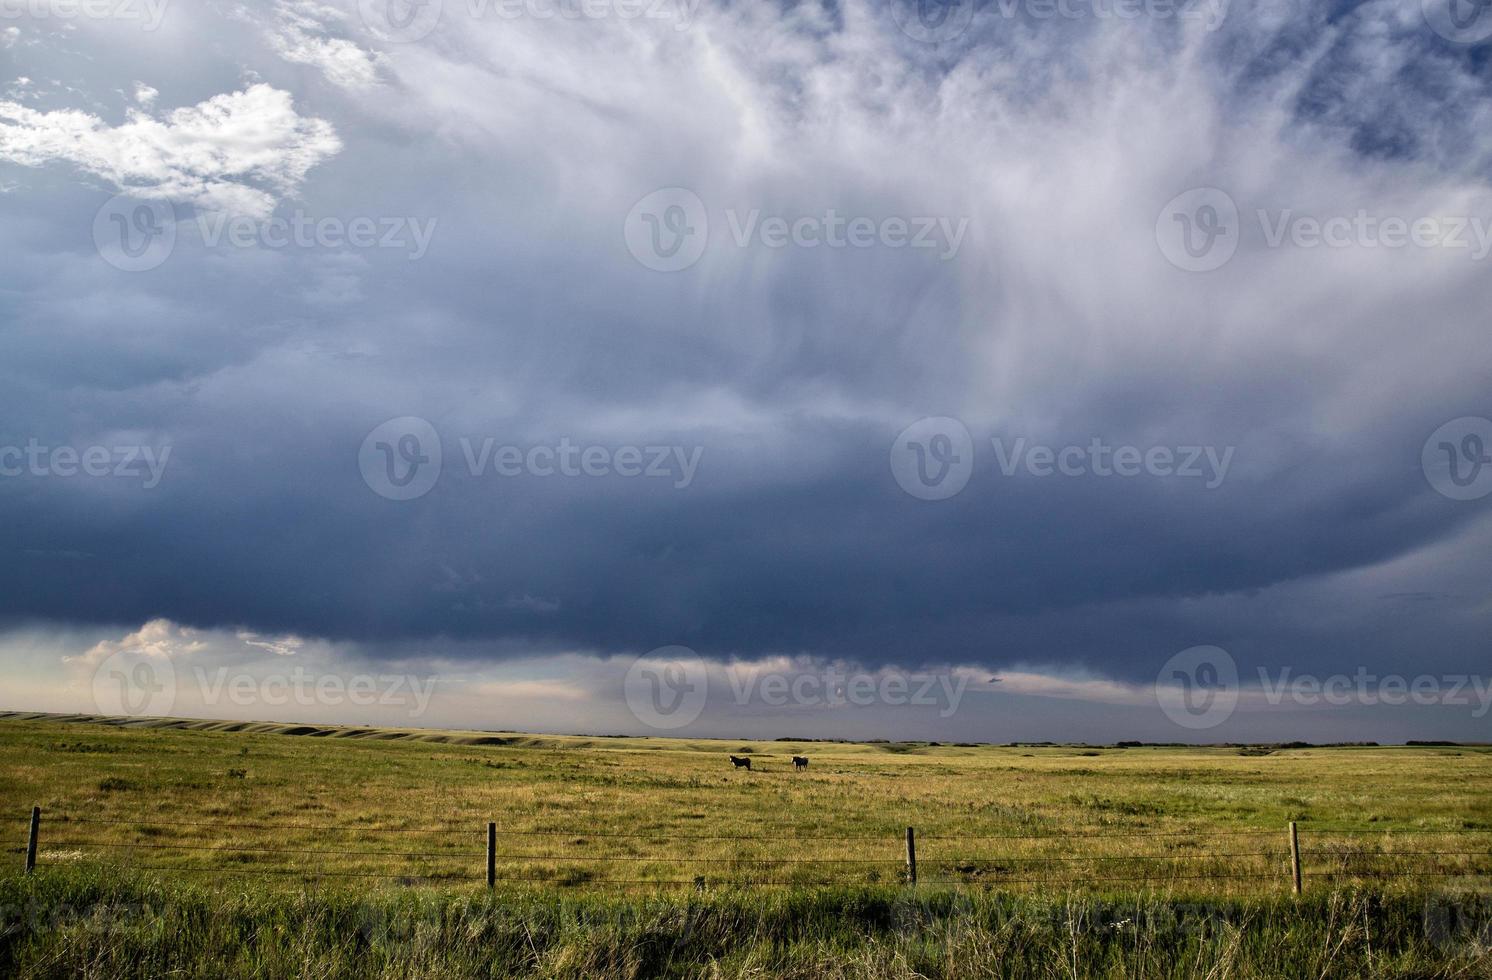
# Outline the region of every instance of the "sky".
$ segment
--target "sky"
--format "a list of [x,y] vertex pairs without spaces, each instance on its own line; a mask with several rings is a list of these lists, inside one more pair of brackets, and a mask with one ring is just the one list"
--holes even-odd
[[1013,741],[1491,740],[1492,391],[1492,9],[1460,0],[1342,3],[1109,0],[727,3],[711,0],[0,0],[0,660],[7,677],[0,709],[567,732]]

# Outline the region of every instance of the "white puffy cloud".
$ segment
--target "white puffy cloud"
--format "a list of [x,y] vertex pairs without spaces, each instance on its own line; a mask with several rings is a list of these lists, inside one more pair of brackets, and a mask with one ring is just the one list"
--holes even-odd
[[63,658],[66,663],[76,662],[89,667],[95,667],[118,653],[160,660],[172,660],[201,653],[208,648],[208,637],[194,629],[161,618],[146,622],[138,629],[116,640],[101,639],[80,656]]
[[124,123],[112,126],[94,114],[78,110],[37,111],[12,101],[0,101],[0,158],[34,168],[60,161],[140,196],[258,217],[271,214],[279,197],[293,194],[312,168],[340,151],[342,145],[331,123],[321,119],[304,117],[296,112],[292,95],[265,84],[253,84],[242,91],[222,94],[191,107],[179,108],[157,118],[140,109],[130,110]]
[[[327,27],[345,19],[342,11],[324,4],[302,0],[277,0],[268,22],[260,27],[274,51],[288,61],[317,68],[333,84],[354,92],[365,90],[376,84],[378,79],[378,57],[348,38],[328,36]],[[253,17],[244,10],[243,16]]]

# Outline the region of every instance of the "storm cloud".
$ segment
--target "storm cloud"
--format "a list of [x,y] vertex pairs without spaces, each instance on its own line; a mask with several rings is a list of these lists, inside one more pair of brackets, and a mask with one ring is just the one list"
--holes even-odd
[[[1040,4],[985,3],[933,38],[898,3],[655,5],[657,16],[539,17],[535,7],[446,1],[427,33],[406,40],[361,3],[172,4],[153,31],[129,20],[15,19],[0,102],[0,446],[170,452],[160,479],[64,473],[53,456],[0,482],[0,615],[11,629],[124,628],[162,619],[194,629],[306,637],[377,660],[421,653],[477,663],[578,654],[609,658],[678,643],[716,660],[793,656],[883,665],[1040,665],[1141,682],[1181,648],[1216,643],[1250,667],[1477,670],[1487,661],[1490,504],[1439,493],[1421,461],[1426,440],[1447,422],[1489,411],[1491,275],[1475,231],[1492,219],[1489,43],[1443,37],[1415,3],[1235,3],[1214,13],[1040,16]],[[957,420],[970,436],[966,486],[944,500],[906,492],[893,468],[900,432],[926,418]],[[1187,268],[1162,242],[1169,203],[1195,187],[1220,190],[1238,210],[1229,257],[1214,269]],[[124,230],[153,213],[175,230],[169,256],[136,272],[100,253],[100,207]],[[437,446],[440,477],[411,500],[380,479]],[[1381,237],[1386,219],[1436,221],[1435,243],[1370,244],[1360,213]],[[683,216],[700,254],[675,272],[637,236],[680,233]],[[1018,440],[1082,462],[1075,471],[1001,463]],[[1191,450],[1228,466],[1213,479],[1179,472]],[[638,203],[664,189],[678,207],[635,222]],[[1346,230],[1350,240],[1313,245],[1301,219]],[[1122,447],[1149,459],[1133,475],[1104,474]]]

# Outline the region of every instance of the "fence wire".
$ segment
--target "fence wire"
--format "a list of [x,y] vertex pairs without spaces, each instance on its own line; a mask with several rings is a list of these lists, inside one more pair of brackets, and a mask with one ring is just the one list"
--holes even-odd
[[[1288,880],[1293,871],[1283,829],[1163,830],[1128,828],[1038,833],[916,833],[917,844],[928,844],[916,864],[894,852],[885,858],[739,854],[703,857],[668,853],[608,853],[588,844],[593,841],[667,844],[700,841],[784,849],[794,843],[837,844],[847,849],[872,844],[901,849],[903,828],[874,833],[831,834],[783,829],[760,835],[687,833],[667,830],[604,831],[554,827],[394,827],[290,822],[185,820],[135,817],[46,814],[38,842],[42,864],[74,860],[65,850],[137,853],[222,860],[182,864],[100,861],[100,866],[130,871],[375,879],[398,881],[520,883],[551,887],[682,886],[750,887],[780,885],[811,887],[917,880],[989,887],[1023,885],[1066,886],[1127,883]],[[1315,846],[1301,848],[1302,878],[1335,880],[1445,877],[1490,878],[1492,849],[1387,848],[1398,836],[1492,835],[1492,827],[1410,828],[1303,826]],[[190,840],[85,840],[84,827],[130,828],[138,835],[191,832],[360,834],[452,839],[452,848],[411,850],[279,846],[193,834]],[[1253,851],[1243,842],[1223,850],[1124,853],[984,853],[992,842],[1081,842],[1122,841],[1128,846],[1154,839],[1172,847],[1218,841],[1240,842],[1276,838],[1280,844]],[[576,864],[621,871],[619,865],[702,871],[686,878],[598,875]],[[340,867],[300,863],[283,867],[245,866],[264,857],[349,859]],[[454,868],[419,867],[399,870],[358,866],[398,860],[461,865]],[[1355,867],[1351,864],[1416,861],[1415,868]],[[555,866],[523,875],[514,872],[531,862]],[[490,834],[491,851],[465,844]],[[1331,849],[1331,838],[1347,838],[1349,850]],[[3,816],[3,821],[29,823],[29,816]],[[562,853],[554,850],[559,837],[571,844]],[[837,877],[823,877],[833,868],[846,869]],[[810,869],[816,876],[797,875],[796,868]],[[1031,875],[1040,868],[1064,874]]]

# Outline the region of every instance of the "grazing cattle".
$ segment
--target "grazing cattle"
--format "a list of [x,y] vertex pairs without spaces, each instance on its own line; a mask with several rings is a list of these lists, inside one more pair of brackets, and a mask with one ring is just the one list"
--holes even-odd
[[751,769],[751,762],[750,758],[744,758],[731,755],[729,758],[734,767],[739,768]]
[[805,757],[794,756],[792,760],[795,770],[805,770],[808,766],[809,760]]

